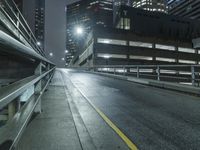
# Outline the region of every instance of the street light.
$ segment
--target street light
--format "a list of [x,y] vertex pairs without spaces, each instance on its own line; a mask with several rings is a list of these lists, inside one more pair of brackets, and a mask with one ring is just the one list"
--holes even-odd
[[76,33],[79,35],[83,34],[83,28],[79,26],[77,27],[76,28]]
[[64,59],[66,58],[62,58],[62,61],[66,60]]
[[65,50],[66,55],[69,51],[67,50]]
[[37,44],[39,46],[41,46],[41,42],[38,41]]
[[49,53],[50,56],[53,57],[53,53],[51,53],[53,52]]

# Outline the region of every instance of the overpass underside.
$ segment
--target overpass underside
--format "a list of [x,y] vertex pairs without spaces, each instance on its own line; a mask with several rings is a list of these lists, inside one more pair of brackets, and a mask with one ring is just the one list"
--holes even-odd
[[42,113],[36,116],[29,124],[24,134],[17,145],[17,150],[66,150],[66,149],[75,150],[101,149],[110,150],[122,149],[161,150],[198,149],[200,145],[199,139],[200,135],[199,116],[200,118],[200,102],[198,97],[148,86],[94,74],[81,71],[65,69],[57,69],[51,83],[42,98]]

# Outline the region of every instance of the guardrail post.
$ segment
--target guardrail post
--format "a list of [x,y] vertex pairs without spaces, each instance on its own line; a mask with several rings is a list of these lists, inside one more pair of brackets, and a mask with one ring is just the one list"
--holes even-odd
[[[40,80],[37,84],[36,82],[35,89],[35,94],[41,94],[40,91],[41,93],[42,87],[42,81]],[[42,64],[41,61],[35,70],[35,75],[41,75],[42,73]],[[39,99],[38,103],[35,108],[34,112],[37,113],[41,113],[41,99]]]
[[137,67],[137,78],[139,78],[140,77],[139,72],[139,67]]
[[160,81],[160,68],[161,67],[157,66],[157,80]]
[[123,69],[123,74],[125,77],[125,71],[126,71],[124,66]]
[[12,119],[16,112],[16,104],[14,100],[13,102],[11,102],[8,106],[8,120]]
[[194,66],[191,66],[191,75],[192,85],[195,86],[195,71]]
[[[46,69],[46,71],[50,70],[50,64],[47,64]],[[47,81],[50,77],[50,74],[49,73],[46,77]]]

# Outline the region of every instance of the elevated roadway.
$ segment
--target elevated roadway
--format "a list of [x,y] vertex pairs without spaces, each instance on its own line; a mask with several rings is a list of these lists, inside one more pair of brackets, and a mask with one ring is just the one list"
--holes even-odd
[[[200,101],[199,97],[143,85],[122,80],[105,77],[94,74],[74,70],[62,69],[57,69],[55,75],[49,88],[43,98],[43,112],[34,119],[29,125],[18,145],[18,150],[25,149],[33,150],[36,145],[38,150],[75,149],[101,149],[110,150],[123,149],[158,150],[197,150],[200,146]],[[55,117],[58,119],[56,124]]]

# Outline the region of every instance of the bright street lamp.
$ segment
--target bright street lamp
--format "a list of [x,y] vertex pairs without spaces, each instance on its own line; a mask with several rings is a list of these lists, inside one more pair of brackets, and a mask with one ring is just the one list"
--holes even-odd
[[77,27],[76,29],[76,33],[79,35],[83,34],[83,28],[81,27]]
[[41,46],[41,42],[38,41],[37,44],[39,46]]
[[52,57],[53,55],[52,51],[51,53],[48,54]]

